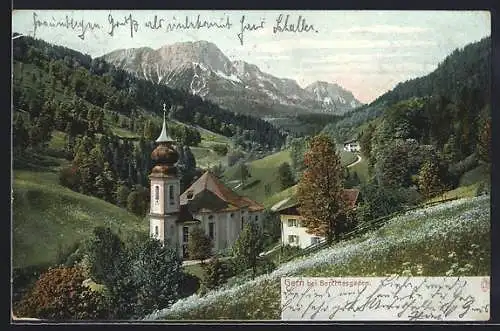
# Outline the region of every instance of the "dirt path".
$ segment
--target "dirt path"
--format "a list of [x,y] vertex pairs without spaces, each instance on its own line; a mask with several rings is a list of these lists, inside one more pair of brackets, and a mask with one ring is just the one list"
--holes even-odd
[[351,167],[357,164],[362,161],[362,159],[360,155],[357,155],[357,160],[354,162],[348,165],[347,168]]

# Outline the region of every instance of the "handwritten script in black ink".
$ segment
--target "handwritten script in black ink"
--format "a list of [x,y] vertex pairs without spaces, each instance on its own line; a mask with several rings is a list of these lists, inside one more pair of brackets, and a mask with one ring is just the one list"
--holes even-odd
[[384,320],[433,321],[456,320],[489,320],[489,293],[480,290],[482,280],[486,277],[402,277],[398,275],[386,277],[372,277],[351,279],[347,281],[343,278],[328,279],[324,278],[308,278],[299,282],[291,278],[282,279],[282,319],[291,320]]
[[108,22],[110,26],[110,31],[107,33],[111,36],[114,36],[115,30],[116,29],[122,26],[127,26],[130,30],[130,37],[134,37],[134,32],[137,32],[138,30],[139,25],[138,21],[133,18],[132,14],[131,14],[124,16],[122,20],[116,20],[110,13],[108,16]]
[[[102,18],[103,22],[98,23],[94,20],[75,19],[69,15],[62,18],[41,19],[35,11],[33,14],[33,38],[40,28],[47,28],[51,29],[62,28],[77,32],[80,39],[84,40],[87,32],[97,30],[103,30],[106,37],[116,37],[120,31],[124,29],[129,32],[130,37],[134,38],[138,32],[149,31],[166,33],[178,31],[195,30],[199,30],[203,29],[210,30],[229,31],[234,27],[230,16],[204,18],[199,14],[193,16],[169,17],[162,17],[159,15],[154,15],[143,20],[139,20],[131,13],[124,15],[108,14],[107,18]],[[281,14],[275,18],[274,25],[270,31],[274,34],[290,32],[299,33],[318,32],[314,25],[307,22],[307,19],[301,15],[296,17]],[[241,45],[244,45],[246,33],[251,32],[255,32],[266,29],[266,18],[252,19],[248,18],[246,14],[234,19],[238,21],[235,27],[237,31],[236,35]]]
[[180,30],[198,30],[203,28],[210,29],[231,29],[233,25],[232,24],[228,16],[214,20],[210,21],[202,19],[200,15],[196,15],[196,19],[191,19],[188,15],[178,20],[175,16],[170,20],[164,18],[160,18],[156,14],[153,19],[145,22],[145,27],[146,27],[152,30],[163,30],[164,32],[168,32]]
[[246,19],[245,15],[242,15],[241,19],[240,20],[240,31],[237,35],[240,41],[240,44],[243,45],[244,43],[244,32],[247,31],[255,31],[260,30],[264,28],[265,20],[263,19],[262,18],[259,24],[252,24],[247,22]]
[[83,40],[85,39],[85,35],[88,30],[92,31],[97,29],[101,29],[101,27],[98,23],[92,22],[86,22],[82,19],[80,20],[76,20],[66,15],[64,19],[55,19],[53,16],[50,20],[40,19],[37,13],[33,12],[33,37],[36,37],[36,35],[38,28],[43,27],[52,29],[55,28],[63,28],[74,31],[78,33],[78,37]]
[[312,24],[308,24],[306,19],[301,15],[299,15],[295,22],[290,17],[290,15],[286,15],[280,14],[277,18],[275,24],[273,28],[273,32],[274,34],[282,32],[296,32],[300,33],[305,32],[319,32]]

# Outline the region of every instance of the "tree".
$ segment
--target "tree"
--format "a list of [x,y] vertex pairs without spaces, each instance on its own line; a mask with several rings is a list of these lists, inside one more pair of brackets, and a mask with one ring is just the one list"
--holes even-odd
[[425,198],[430,198],[443,192],[444,190],[444,185],[440,176],[440,172],[439,163],[433,158],[429,158],[422,166],[418,174],[418,186],[420,191]]
[[85,319],[89,320],[96,319],[102,319],[108,317],[109,303],[103,294],[92,290],[83,284],[85,277],[83,270],[78,267],[59,267],[50,269],[41,275],[30,292],[28,292],[15,309],[17,315],[22,316],[39,318],[53,320],[58,320]]
[[237,167],[237,175],[238,177],[241,181],[243,183],[250,177],[251,177],[248,167],[244,162],[240,162]]
[[137,299],[135,307],[135,316],[143,316],[159,309],[167,308],[179,298],[180,285],[183,279],[182,262],[179,258],[176,251],[153,238],[150,238],[142,244],[140,248],[138,249],[131,267],[134,279],[137,289]]
[[304,157],[304,161],[306,168],[298,185],[297,192],[297,197],[300,206],[299,209],[300,213],[304,218],[304,224],[307,228],[307,232],[316,235],[326,237],[327,242],[331,243],[336,233],[336,227],[341,215],[345,210],[344,202],[342,198],[343,180],[343,172],[340,161],[340,157],[336,151],[335,144],[330,137],[324,134],[320,134],[312,139],[310,144],[310,148],[306,153]]
[[[480,121],[480,128],[478,136],[478,153],[480,160],[481,160],[487,163],[491,163],[491,119],[488,115]],[[489,106],[488,109],[489,111]]]
[[281,186],[281,189],[284,190],[291,186],[295,184],[294,176],[293,176],[290,164],[286,162],[283,162],[278,169],[278,175]]
[[127,202],[128,196],[130,193],[130,191],[128,187],[124,185],[119,185],[116,192],[116,201],[117,205],[123,208],[126,208],[127,206]]
[[366,158],[370,159],[371,155],[372,143],[372,138],[374,134],[375,130],[375,126],[371,123],[370,122],[366,130],[361,134],[359,138],[359,142],[361,150],[361,152]]
[[201,264],[206,259],[211,256],[212,246],[212,242],[209,236],[207,236],[201,227],[197,226],[190,231],[188,243],[188,255],[191,260],[200,260]]
[[240,233],[238,238],[233,246],[233,251],[235,258],[237,262],[241,268],[251,268],[253,276],[256,276],[258,257],[263,249],[263,242],[261,232],[258,226],[252,222],[248,222]]
[[204,265],[203,268],[205,272],[203,280],[203,285],[205,290],[209,290],[214,289],[224,284],[227,280],[232,274],[230,268],[227,264],[220,260],[216,257],[212,257],[207,264]]
[[93,232],[93,236],[89,243],[88,249],[89,259],[91,265],[90,272],[93,280],[101,284],[108,286],[112,285],[119,277],[116,273],[119,265],[126,254],[124,244],[119,237],[108,227],[96,227]]
[[360,195],[362,199],[362,203],[357,207],[356,212],[358,220],[363,222],[367,222],[377,218],[385,216],[395,212],[401,210],[404,199],[398,190],[393,189],[381,186],[374,182],[370,182],[360,186]]

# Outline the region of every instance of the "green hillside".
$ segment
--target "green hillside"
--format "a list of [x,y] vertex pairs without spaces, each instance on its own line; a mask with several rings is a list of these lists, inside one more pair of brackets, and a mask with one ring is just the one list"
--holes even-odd
[[[278,169],[281,164],[286,162],[291,164],[290,150],[284,150],[270,155],[266,157],[248,163],[248,167],[251,177],[246,181],[245,185],[240,185],[240,181],[237,173],[238,167],[234,166],[228,169],[224,174],[224,179],[228,185],[236,190],[240,194],[251,198],[267,206],[272,205],[272,200],[278,202],[279,197],[274,195],[280,194],[281,190],[281,184],[278,175]],[[345,166],[357,160],[355,154],[347,151],[340,150],[341,162]],[[289,191],[287,190],[280,195],[285,197]],[[266,195],[266,185],[270,187]]]
[[419,276],[484,276],[490,274],[490,258],[491,254],[490,229],[489,196],[482,196],[457,200],[408,212],[392,218],[382,227],[350,240],[340,242],[317,252],[297,258],[281,265],[274,271],[238,285],[231,286],[210,292],[201,298],[196,295],[180,300],[167,309],[162,310],[148,316],[146,320],[197,319],[280,320],[280,278],[284,276],[292,277],[309,276],[317,277],[368,276],[380,277],[393,274]]
[[[54,157],[32,154],[15,160],[13,175],[13,237],[13,268],[24,267],[32,265],[53,264],[61,253],[69,253],[76,244],[90,235],[94,227],[101,225],[109,226],[124,237],[138,232],[147,233],[148,223],[123,209],[99,199],[75,192],[58,184],[58,171],[65,161]],[[50,146],[56,146],[61,137],[56,133],[53,137]]]

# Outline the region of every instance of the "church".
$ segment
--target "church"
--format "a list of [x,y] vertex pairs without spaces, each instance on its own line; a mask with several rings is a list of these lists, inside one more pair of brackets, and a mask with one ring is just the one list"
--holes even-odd
[[236,240],[246,222],[254,222],[262,227],[263,206],[248,198],[239,195],[227,187],[213,174],[207,171],[199,178],[184,192],[180,192],[180,179],[175,165],[179,158],[173,140],[167,133],[164,104],[164,117],[162,130],[156,142],[158,146],[154,149],[151,156],[154,163],[150,176],[150,235],[171,246],[176,248],[180,257],[189,258],[187,254],[187,247],[190,231],[197,226],[201,227],[211,239],[213,244],[213,253],[230,248]]

